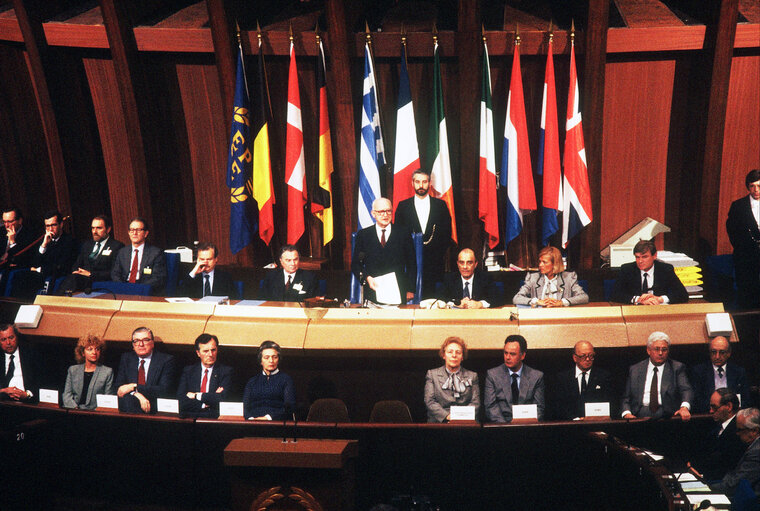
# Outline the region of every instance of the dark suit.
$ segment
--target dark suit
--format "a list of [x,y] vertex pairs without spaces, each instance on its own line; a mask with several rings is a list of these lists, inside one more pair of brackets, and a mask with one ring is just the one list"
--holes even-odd
[[[673,266],[655,259],[654,264],[654,282],[650,273],[649,278],[649,283],[652,289],[652,293],[657,296],[667,295],[670,303],[675,304],[688,302],[688,293],[676,275]],[[631,303],[633,298],[642,294],[641,272],[634,262],[622,265],[612,293],[612,301],[620,303]]]
[[[470,298],[479,301],[484,300],[488,302],[490,307],[493,307],[502,305],[498,299],[495,286],[490,276],[485,272],[476,270],[473,275],[473,280],[470,292]],[[462,278],[458,270],[446,274],[444,278],[443,300],[447,302],[459,302],[463,297],[463,287]]]
[[[39,401],[39,389],[41,385],[40,379],[43,373],[41,363],[41,359],[35,349],[28,345],[19,342],[17,348],[16,356],[14,359],[14,375],[18,374],[20,365],[23,381],[23,390],[31,391],[33,396],[23,401],[35,403]],[[0,382],[0,388],[4,388],[8,386],[7,375],[5,372],[5,352],[0,351],[0,364],[0,372],[1,370],[4,378]],[[0,399],[8,399],[5,394],[0,394]]]
[[34,251],[35,256],[33,266],[38,267],[42,269],[42,275],[44,278],[51,277],[55,280],[57,278],[68,274],[72,265],[76,259],[77,242],[72,236],[66,233],[62,233],[59,237],[57,241],[51,241],[47,246],[44,254],[40,254],[39,247]]
[[[219,414],[219,402],[227,400],[232,388],[232,368],[218,363],[214,364],[210,379],[207,383],[207,392],[203,393],[200,400],[187,398],[187,392],[199,393],[202,379],[201,363],[198,362],[190,366],[185,367],[180,378],[177,394],[177,398],[179,402],[180,413],[184,416],[205,417],[216,418]],[[215,392],[219,387],[223,388],[223,392]],[[206,408],[202,408],[205,403]]]
[[[211,291],[211,295],[216,296],[226,296],[233,299],[237,296],[237,291],[231,275],[221,270],[214,268],[213,283]],[[191,298],[198,299],[203,297],[204,279],[204,275],[202,271],[194,277],[186,274],[179,287],[177,294],[180,296],[186,296]]]
[[[384,247],[380,244],[375,225],[362,229],[357,233],[351,267],[353,273],[358,278],[363,270],[365,276],[375,277],[395,272],[398,284],[402,303],[406,303],[406,292],[414,292],[415,286],[415,279],[417,271],[413,244],[410,231],[403,226],[394,224]],[[371,301],[376,301],[375,292],[365,285],[365,298]],[[363,265],[359,258],[364,255]]]
[[399,202],[394,219],[395,224],[404,226],[413,233],[423,233],[423,298],[433,297],[435,293],[435,283],[442,280],[444,275],[446,253],[451,243],[451,217],[446,203],[440,199],[429,196],[430,208],[427,225],[422,228],[415,207],[415,196]]
[[736,467],[741,457],[747,449],[747,445],[740,440],[736,432],[736,417],[734,416],[722,434],[718,435],[721,425],[717,424],[699,446],[699,453],[691,463],[704,477],[708,481],[716,481],[721,479],[729,472]]
[[[694,366],[691,371],[691,382],[694,392],[694,401],[692,404],[692,413],[709,413],[710,397],[715,390],[714,373],[712,363],[708,362]],[[741,408],[746,408],[750,406],[750,392],[745,369],[728,360],[725,367],[724,378],[726,384],[725,386],[741,397]]]
[[0,269],[7,268],[30,268],[33,264],[41,237],[29,227],[22,225],[21,229],[16,232],[16,244],[12,247],[8,249],[8,243],[7,232],[5,228],[0,229]]
[[760,231],[751,209],[750,196],[748,195],[733,202],[730,207],[726,223],[726,230],[733,248],[733,257],[735,269],[735,276],[738,289],[738,305],[744,309],[760,307]]
[[72,272],[80,268],[91,272],[91,276],[87,277],[80,275],[69,275],[63,282],[60,288],[61,291],[81,291],[91,286],[92,282],[111,280],[111,271],[118,252],[125,245],[112,237],[109,237],[102,246],[98,255],[92,260],[90,260],[90,255],[94,249],[95,243],[92,239],[85,241],[76,260],[71,268]]
[[289,290],[285,290],[285,281],[284,270],[277,268],[266,273],[263,280],[262,299],[271,301],[300,302],[307,298],[316,297],[317,289],[317,280],[313,272],[301,269],[298,269],[294,275],[292,284]]
[[[163,251],[157,247],[145,244],[139,268],[139,278],[135,283],[152,285],[151,293],[154,295],[161,295],[165,288],[167,276],[167,269]],[[117,282],[128,282],[133,258],[133,247],[130,245],[122,248],[118,253],[111,272],[111,280]]]
[[760,438],[756,438],[749,446],[743,454],[735,468],[726,474],[718,483],[709,485],[713,491],[724,493],[729,497],[733,496],[741,479],[746,479],[750,484],[755,494],[760,493]]
[[[484,395],[484,404],[487,420],[494,422],[510,422],[512,418],[512,403],[511,378],[507,366],[503,364],[488,370],[485,382]],[[542,372],[531,368],[523,364],[519,387],[518,404],[537,404],[537,418],[543,421],[545,408],[545,391],[544,376]]]
[[[655,414],[654,418],[670,417],[680,408],[682,402],[693,403],[693,391],[688,379],[686,366],[678,361],[669,359],[657,369],[663,372],[659,390],[661,401],[659,408]],[[636,364],[630,366],[625,389],[621,406],[621,412],[630,411],[635,417],[652,417],[649,407],[644,407],[642,403],[646,381],[649,358]]]
[[575,365],[572,368],[561,372],[556,375],[553,390],[550,395],[553,403],[553,417],[560,420],[568,420],[585,416],[585,403],[591,403],[606,402],[610,404],[610,415],[615,417],[615,409],[613,403],[613,396],[610,373],[603,369],[593,367],[587,375],[587,385],[586,392],[581,396],[578,380],[575,376]]
[[[151,403],[151,410],[155,412],[156,398],[173,398],[173,390],[176,379],[175,357],[153,350],[145,385],[138,385],[136,390],[147,398]],[[131,350],[121,356],[115,384],[117,390],[122,385],[129,383],[136,383],[138,378],[139,357]],[[124,412],[135,413],[142,413],[138,399],[130,393],[119,399],[119,409]]]

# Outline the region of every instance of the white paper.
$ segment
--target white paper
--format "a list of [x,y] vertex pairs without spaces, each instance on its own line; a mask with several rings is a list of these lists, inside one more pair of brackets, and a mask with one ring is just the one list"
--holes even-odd
[[676,473],[675,475],[678,481],[680,482],[697,481],[696,477],[693,473],[689,472],[684,472],[682,473]]
[[98,409],[104,408],[105,409],[118,409],[118,398],[116,395],[96,394],[96,401]]
[[220,402],[219,415],[222,416],[228,416],[243,417],[244,411],[242,402],[224,402]]
[[402,303],[395,271],[384,275],[373,277],[376,285],[376,301],[380,303],[389,304],[400,304]]
[[450,421],[455,421],[459,420],[468,421],[475,421],[475,407],[471,406],[450,406]]
[[592,403],[585,403],[585,417],[610,417],[610,407],[608,402],[594,402]]
[[532,419],[537,420],[537,404],[525,404],[521,405],[517,404],[512,404],[513,419]]
[[725,495],[721,494],[693,494],[689,495],[685,495],[691,505],[701,504],[700,503],[705,500],[709,500],[711,505],[730,505],[730,500]]
[[39,403],[45,403],[59,405],[59,396],[57,390],[45,389],[39,388]]
[[709,486],[702,481],[696,480],[694,481],[689,481],[681,482],[681,487],[684,492],[695,493],[700,493],[710,492]]
[[176,399],[157,398],[157,412],[177,414],[179,413],[179,407],[178,400]]
[[664,459],[664,456],[648,451],[642,451],[649,456],[652,460],[657,461]]
[[187,297],[166,297],[165,300],[170,303],[194,303],[194,302],[191,298]]

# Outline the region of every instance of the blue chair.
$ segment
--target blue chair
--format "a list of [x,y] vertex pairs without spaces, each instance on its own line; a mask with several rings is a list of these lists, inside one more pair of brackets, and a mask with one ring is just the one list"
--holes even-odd
[[149,296],[151,293],[151,285],[145,284],[108,281],[97,281],[92,283],[92,291],[107,291],[117,295],[126,295]]
[[[423,242],[422,233],[412,233],[417,268],[417,272],[415,280],[415,285],[414,298],[408,303],[416,304],[420,303],[422,291],[423,254]],[[350,296],[349,301],[355,304],[360,302],[361,291],[361,287],[358,280],[355,275],[351,271]],[[353,232],[351,239],[351,247],[352,261],[354,256],[355,241],[357,232]]]
[[235,298],[239,300],[244,300],[244,282],[241,280],[237,281],[234,281],[233,283],[237,292],[237,296]]
[[732,499],[732,504],[730,509],[736,511],[756,511],[760,510],[760,503],[758,502],[758,498],[748,480],[743,478],[739,482]]
[[4,296],[25,299],[31,299],[42,291],[45,285],[45,280],[40,273],[32,271],[26,268],[17,268],[8,271],[6,275],[6,284]]
[[736,283],[734,262],[732,254],[726,254],[706,257],[704,263],[704,286],[706,298],[711,301],[722,301],[727,310],[735,310],[737,307],[737,287]]
[[170,253],[164,252],[165,262],[166,260],[167,276],[167,280],[165,290],[165,296],[174,296],[176,292],[179,282],[179,272],[180,254],[176,253]]
[[606,279],[603,281],[604,295],[604,301],[611,301],[612,294],[614,290],[616,279]]
[[327,280],[325,279],[318,279],[318,289],[317,296],[326,296],[327,286]]

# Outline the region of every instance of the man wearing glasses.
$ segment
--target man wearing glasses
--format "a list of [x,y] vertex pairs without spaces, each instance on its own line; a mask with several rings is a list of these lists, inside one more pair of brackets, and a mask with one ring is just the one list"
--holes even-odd
[[693,391],[688,379],[686,366],[678,361],[669,359],[670,337],[663,332],[654,332],[647,338],[647,352],[650,358],[630,366],[621,406],[623,419],[633,419],[639,417],[665,418],[678,415],[682,420],[689,420]]
[[575,364],[573,368],[561,372],[556,376],[553,395],[554,405],[554,418],[561,420],[571,420],[585,416],[585,403],[610,402],[610,414],[614,415],[612,408],[611,374],[602,368],[594,367],[595,353],[593,345],[587,341],[580,341],[575,344],[572,357]]
[[376,292],[378,284],[374,278],[395,272],[401,300],[404,303],[414,297],[414,281],[417,271],[413,244],[410,231],[406,227],[391,223],[392,217],[392,203],[384,197],[374,200],[371,213],[376,222],[374,226],[367,227],[357,233],[353,254],[351,269],[357,279],[366,278],[365,299],[377,303]]
[[744,479],[748,481],[756,495],[760,490],[760,435],[760,411],[756,408],[741,409],[737,414],[736,422],[737,422],[736,430],[739,437],[748,446],[735,468],[728,473],[717,484],[710,484],[710,488],[714,491],[724,493],[731,498],[734,494],[740,481]]
[[148,225],[145,220],[140,217],[136,217],[130,221],[128,234],[132,246],[126,246],[119,251],[111,271],[111,280],[117,282],[125,282],[152,285],[151,291],[152,295],[162,295],[165,286],[167,275],[165,260],[161,249],[157,247],[146,244],[149,231]]
[[34,246],[40,241],[36,234],[28,227],[23,226],[23,216],[21,212],[18,208],[12,207],[3,210],[2,214],[3,226],[0,236],[0,268],[27,268],[31,266],[35,256],[35,251]]
[[729,341],[724,336],[719,336],[712,339],[709,344],[709,351],[710,361],[694,366],[691,372],[691,382],[694,389],[694,400],[692,409],[694,413],[707,413],[710,402],[710,397],[714,390],[725,387],[730,389],[741,398],[741,406],[746,407],[750,406],[749,399],[749,389],[745,369],[730,361],[731,353],[731,347]]
[[154,337],[152,331],[148,328],[143,326],[134,330],[131,336],[133,351],[122,355],[120,361],[115,382],[118,398],[120,411],[131,413],[150,413],[155,410],[156,398],[174,398],[173,387],[175,383],[175,362],[174,357],[154,350]]

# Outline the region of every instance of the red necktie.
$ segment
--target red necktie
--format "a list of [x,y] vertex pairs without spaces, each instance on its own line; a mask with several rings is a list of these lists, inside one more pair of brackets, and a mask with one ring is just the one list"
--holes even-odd
[[144,365],[145,361],[144,359],[141,359],[138,371],[138,377],[137,381],[138,385],[145,385],[146,381],[146,377]]
[[134,252],[134,256],[128,280],[129,283],[136,283],[136,280],[139,267],[138,256],[138,252],[135,248]]
[[207,391],[208,372],[208,368],[206,368],[202,379],[200,390],[201,393],[206,393]]

